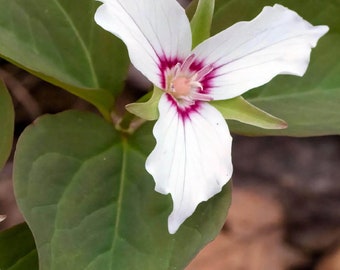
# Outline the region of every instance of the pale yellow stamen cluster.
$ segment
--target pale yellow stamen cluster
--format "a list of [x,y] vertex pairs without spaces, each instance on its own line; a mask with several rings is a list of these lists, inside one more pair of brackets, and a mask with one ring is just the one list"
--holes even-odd
[[166,92],[172,95],[177,101],[178,105],[186,107],[194,104],[196,100],[205,101],[209,101],[213,99],[207,94],[202,93],[203,87],[200,81],[206,74],[206,73],[212,69],[210,67],[206,68],[201,71],[195,72],[190,71],[189,67],[193,60],[194,55],[189,56],[183,64],[178,63],[178,64],[167,72],[167,85]]

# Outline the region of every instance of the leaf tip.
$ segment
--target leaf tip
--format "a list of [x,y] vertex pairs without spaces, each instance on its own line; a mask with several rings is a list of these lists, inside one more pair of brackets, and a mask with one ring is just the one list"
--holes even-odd
[[288,128],[288,123],[285,121],[281,119],[281,120],[278,126],[279,128],[277,129],[284,129]]

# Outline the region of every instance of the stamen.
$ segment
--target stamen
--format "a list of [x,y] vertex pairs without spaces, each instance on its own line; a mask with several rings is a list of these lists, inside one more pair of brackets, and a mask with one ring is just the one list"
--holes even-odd
[[191,105],[195,103],[194,102],[190,97],[186,96],[182,96],[180,97],[182,101],[183,100],[184,100],[188,102],[190,106]]
[[181,70],[183,71],[184,69],[184,71],[189,70],[189,68],[194,61],[195,57],[195,54],[191,54],[191,55],[187,57],[184,61],[181,66]]
[[174,77],[177,77],[181,71],[181,67],[180,63],[177,63],[174,68],[173,73],[174,71]]
[[212,97],[207,94],[196,92],[194,93],[192,93],[191,98],[195,100],[205,101],[209,102],[207,101],[212,101],[213,99]]
[[199,81],[193,81],[195,80],[191,81],[191,83],[190,83],[192,87],[199,88],[201,90],[203,90],[203,86],[202,85]]
[[208,65],[206,66],[197,72],[196,75],[197,75],[196,80],[199,81],[205,76],[208,74],[214,69],[212,65]]

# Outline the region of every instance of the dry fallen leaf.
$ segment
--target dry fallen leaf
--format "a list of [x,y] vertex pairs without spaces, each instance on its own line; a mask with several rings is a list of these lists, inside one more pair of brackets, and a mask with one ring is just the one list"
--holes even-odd
[[6,218],[6,216],[4,215],[0,215],[0,222],[4,221]]
[[204,249],[200,253],[185,270],[237,270],[241,269],[254,270],[283,270],[293,266],[302,264],[305,260],[304,256],[284,242],[284,216],[282,208],[279,202],[266,195],[257,193],[256,191],[235,188],[233,191],[233,199],[231,208],[228,215],[226,226],[226,230],[222,231],[218,237]]

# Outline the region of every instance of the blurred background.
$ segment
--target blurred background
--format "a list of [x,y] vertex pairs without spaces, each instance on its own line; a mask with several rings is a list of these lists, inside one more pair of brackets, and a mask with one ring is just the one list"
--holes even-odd
[[[233,134],[234,139],[233,150],[234,173],[233,180],[233,201],[224,227],[217,239],[204,249],[187,268],[187,270],[279,270],[283,269],[296,270],[316,269],[321,270],[340,270],[340,136],[332,136],[308,138],[272,137],[246,137]],[[65,91],[49,84],[2,60],[0,60],[0,79],[5,81],[12,95],[16,113],[15,141],[25,127],[41,114],[58,112],[69,109],[87,110],[96,111],[92,106]],[[15,202],[11,177],[13,155],[0,173],[0,214],[6,214],[7,218],[0,226],[1,230],[23,221]],[[143,94],[149,85],[137,71],[131,69],[126,88],[130,90],[123,92],[119,106],[131,99]]]
[[[233,152],[234,171],[233,180],[233,201],[225,224],[219,236],[203,250],[185,270],[306,270],[310,269],[323,270],[340,270],[340,136],[332,136],[307,138],[270,137],[252,138],[234,135]],[[4,60],[0,60],[0,79],[4,81],[11,92],[16,112],[15,141],[24,128],[40,115],[47,113],[55,113],[70,109],[87,110],[96,111],[92,106],[69,93],[47,83],[10,64]],[[7,218],[0,226],[0,231],[23,221],[14,198],[12,182],[12,155],[4,169],[0,173],[0,214],[6,214]],[[125,89],[118,104],[121,109],[129,100],[134,101],[137,96],[143,95],[150,85],[137,71],[131,68]],[[185,5],[190,1],[181,1]]]

